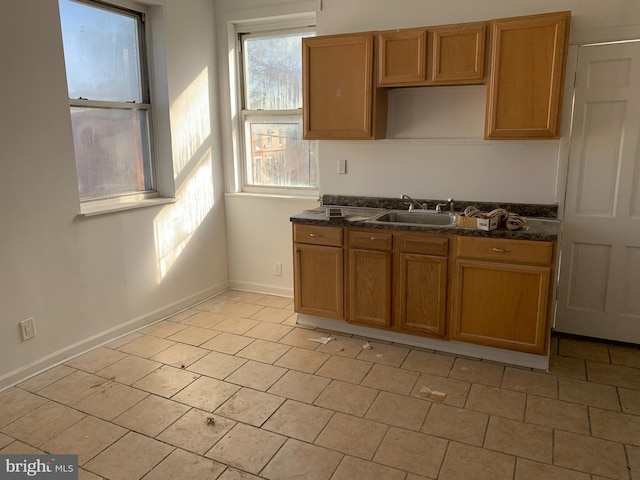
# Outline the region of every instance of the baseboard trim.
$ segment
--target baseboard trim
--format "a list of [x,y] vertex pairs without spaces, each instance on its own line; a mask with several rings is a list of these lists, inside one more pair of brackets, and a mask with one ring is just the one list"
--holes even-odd
[[229,289],[229,284],[225,281],[155,310],[106,330],[100,333],[51,353],[0,377],[0,392],[48,369],[67,361],[92,349],[110,342],[152,324],[163,320],[195,305],[211,297],[219,294]]
[[267,284],[262,284],[250,282],[236,281],[229,281],[229,289],[251,292],[266,294],[291,298],[293,298],[293,289],[288,287],[279,287]]
[[391,342],[453,354],[487,360],[541,370],[547,371],[549,366],[549,357],[545,355],[537,355],[461,342],[441,340],[367,327],[351,324],[344,321],[334,320],[303,314],[298,314],[297,323],[338,332]]

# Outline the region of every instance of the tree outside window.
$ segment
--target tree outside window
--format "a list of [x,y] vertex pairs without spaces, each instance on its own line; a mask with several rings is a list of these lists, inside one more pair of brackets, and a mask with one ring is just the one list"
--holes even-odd
[[317,163],[315,142],[304,140],[302,136],[302,80],[301,39],[314,35],[314,30],[306,30],[253,33],[243,33],[239,35],[242,52],[243,92],[243,126],[245,141],[245,187],[291,187],[317,189]]

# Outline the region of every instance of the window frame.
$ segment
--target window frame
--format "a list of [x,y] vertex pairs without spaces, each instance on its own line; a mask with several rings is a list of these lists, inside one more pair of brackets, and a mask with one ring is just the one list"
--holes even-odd
[[[313,141],[312,149],[316,159],[316,186],[253,185],[249,183],[249,161],[251,138],[246,126],[248,118],[280,118],[285,119],[298,118],[302,130],[302,106],[298,109],[276,110],[250,110],[245,108],[247,94],[244,56],[243,39],[306,32],[316,33],[315,17],[306,16],[286,21],[278,20],[259,22],[236,23],[233,30],[236,52],[235,59],[236,93],[237,113],[234,128],[238,129],[239,139],[235,161],[239,190],[243,193],[267,195],[289,195],[308,198],[317,198],[319,191],[318,141]],[[261,161],[265,162],[266,157],[264,154]]]
[[[99,0],[70,0],[77,3],[129,17],[135,19],[138,54],[139,82],[141,102],[95,100],[84,98],[69,98],[69,106],[70,112],[74,107],[87,108],[125,110],[135,112],[144,110],[146,118],[146,128],[141,133],[140,141],[143,146],[140,153],[143,157],[147,157],[143,163],[145,190],[109,194],[97,197],[79,197],[81,213],[92,215],[96,210],[99,214],[102,210],[109,212],[114,210],[131,208],[132,203],[139,202],[141,206],[149,205],[148,200],[160,198],[157,174],[158,169],[155,145],[154,117],[151,73],[152,69],[150,62],[151,55],[148,49],[150,45],[150,33],[147,27],[148,7],[143,4],[127,0],[113,0],[106,2]],[[119,209],[113,205],[121,205]]]

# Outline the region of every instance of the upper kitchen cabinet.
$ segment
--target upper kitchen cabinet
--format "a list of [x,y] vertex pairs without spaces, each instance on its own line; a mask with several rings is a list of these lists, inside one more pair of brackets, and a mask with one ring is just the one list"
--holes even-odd
[[[396,87],[422,87],[446,85],[468,85],[488,83],[485,119],[485,139],[534,139],[557,138],[560,133],[560,121],[570,18],[570,11],[458,24],[303,38],[303,107],[304,139],[377,139],[386,137],[387,105],[387,90]],[[491,46],[487,54],[487,42]]]
[[379,86],[390,87],[470,84],[484,83],[486,28],[486,22],[478,22],[432,27],[406,29],[378,32]]
[[569,11],[491,21],[491,47],[490,72],[488,84],[485,139],[511,139],[556,138],[560,132],[560,119],[570,17]]
[[427,47],[427,28],[412,29],[393,30],[378,33],[378,48],[379,70],[378,82],[380,86],[404,86],[420,84],[426,79]]
[[305,139],[371,139],[384,138],[386,134],[387,102],[387,90],[376,88],[376,64],[374,54],[375,38],[373,33],[350,34],[303,38],[303,123]]
[[436,27],[430,31],[431,46],[430,79],[433,84],[484,84],[486,35],[486,22],[477,23],[461,24]]

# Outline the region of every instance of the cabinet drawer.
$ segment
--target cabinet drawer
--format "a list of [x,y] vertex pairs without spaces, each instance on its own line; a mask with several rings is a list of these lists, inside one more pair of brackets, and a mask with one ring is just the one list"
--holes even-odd
[[444,256],[448,256],[448,251],[449,241],[448,237],[442,236],[432,236],[416,234],[403,234],[401,238],[401,251],[404,253],[414,253]]
[[552,263],[553,257],[553,242],[543,241],[521,240],[512,240],[483,238],[459,236],[457,242],[457,258],[463,258],[502,261],[548,265]]
[[381,250],[388,251],[392,250],[393,244],[393,234],[391,233],[370,231],[349,231],[349,244],[350,248],[355,248],[375,250]]
[[343,246],[343,227],[331,227],[315,225],[299,224],[294,224],[294,242],[309,244],[333,246]]

